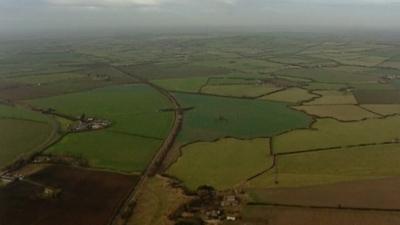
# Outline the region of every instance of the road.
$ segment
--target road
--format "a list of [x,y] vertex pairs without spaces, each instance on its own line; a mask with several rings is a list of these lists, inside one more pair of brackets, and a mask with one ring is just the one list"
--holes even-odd
[[114,215],[111,219],[109,223],[111,225],[121,225],[126,224],[127,221],[120,216],[128,210],[130,210],[130,208],[136,200],[138,195],[141,191],[144,185],[148,178],[155,175],[158,171],[161,164],[172,147],[175,141],[176,137],[182,126],[183,120],[183,111],[180,105],[174,96],[165,89],[143,78],[125,70],[119,67],[114,66],[110,66],[119,71],[151,87],[167,98],[171,103],[175,111],[174,120],[172,128],[170,132],[163,142],[159,150],[148,165],[144,172],[143,172],[139,181],[133,189],[129,195],[116,211]]

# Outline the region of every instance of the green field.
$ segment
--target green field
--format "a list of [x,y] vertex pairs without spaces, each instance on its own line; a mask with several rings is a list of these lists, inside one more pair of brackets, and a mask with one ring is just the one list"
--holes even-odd
[[202,88],[201,93],[211,94],[224,96],[245,97],[257,97],[282,89],[272,84],[249,85],[243,84],[237,84],[235,85],[208,85]]
[[400,155],[400,144],[392,144],[390,145],[380,145],[363,147],[347,148],[336,150],[332,150],[321,152],[314,152],[283,156],[279,156],[277,163],[278,179],[279,183],[277,186],[274,182],[276,174],[272,172],[264,175],[251,182],[251,187],[255,188],[278,187],[286,187],[312,185],[331,183],[352,180],[367,179],[396,176],[400,175],[400,169],[397,160]]
[[285,90],[268,95],[262,97],[261,99],[269,100],[274,101],[278,101],[292,103],[297,103],[315,98],[317,97],[317,95],[310,93],[306,90],[299,88],[290,88]]
[[216,142],[201,142],[192,144],[185,147],[182,150],[183,155],[178,160],[168,171],[169,174],[183,181],[189,189],[194,190],[199,186],[205,184],[210,185],[220,190],[230,188],[244,181],[248,178],[270,167],[272,163],[272,158],[269,158],[269,143],[268,139],[239,140],[228,138],[222,139]]
[[374,112],[378,113],[382,115],[389,115],[400,114],[400,105],[398,104],[378,104],[376,105],[362,105],[362,107],[363,107]]
[[303,113],[290,109],[283,103],[278,103],[261,100],[249,100],[187,94],[178,94],[175,95],[183,107],[195,107],[191,110],[186,112],[183,124],[183,128],[178,138],[179,141],[185,143],[200,140],[214,140],[223,137],[251,138],[272,136],[288,130],[307,127],[312,119]]
[[321,118],[328,117],[337,119],[341,121],[350,121],[361,120],[369,118],[379,117],[379,116],[364,109],[356,105],[311,105],[307,106],[298,106],[294,108],[307,113]]
[[191,92],[198,92],[203,85],[205,85],[208,79],[207,77],[194,77],[192,78],[182,78],[168,79],[152,80],[152,82],[168,90],[174,91]]
[[110,87],[84,92],[35,100],[30,102],[31,104],[45,108],[51,107],[62,113],[78,116],[84,113],[88,116],[93,116],[112,121],[113,126],[105,131],[101,132],[74,134],[69,135],[59,143],[47,151],[51,153],[62,154],[71,154],[79,156],[83,156],[87,158],[91,166],[132,172],[143,170],[160,145],[164,137],[168,134],[171,127],[174,116],[172,112],[163,112],[159,110],[169,108],[170,104],[166,98],[146,85],[128,85],[126,86]]
[[284,152],[299,151],[313,149],[352,145],[378,143],[385,142],[389,142],[400,138],[400,116],[394,116],[383,119],[371,119],[358,122],[339,122],[333,119],[320,119],[311,127],[314,129],[299,130],[293,131],[274,138],[274,150],[277,152]]
[[334,105],[341,104],[339,105],[348,104],[357,104],[357,101],[352,93],[330,90],[326,90],[322,91],[315,91],[312,93],[314,93],[322,96],[310,102],[307,102],[306,105]]
[[0,105],[0,144],[1,148],[0,155],[0,169],[8,165],[17,159],[33,152],[41,150],[54,138],[53,127],[49,119],[41,114],[29,111],[19,107],[13,107],[2,105]]
[[163,141],[147,138],[143,138],[127,134],[114,133],[111,131],[106,130],[104,131],[87,132],[67,135],[58,143],[45,152],[51,154],[70,156],[69,155],[81,157],[88,159],[89,165],[97,168],[112,169],[126,172],[139,171],[144,170]]

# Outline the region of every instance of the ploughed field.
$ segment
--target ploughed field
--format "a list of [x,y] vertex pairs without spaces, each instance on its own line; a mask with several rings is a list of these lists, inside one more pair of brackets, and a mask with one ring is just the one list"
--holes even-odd
[[[78,225],[106,225],[121,203],[125,198],[138,180],[138,176],[132,176],[67,167],[59,166],[51,166],[42,170],[27,177],[22,181],[15,182],[0,189],[0,224],[9,225],[31,225],[35,224],[46,225],[62,224],[69,225],[73,224]],[[46,187],[57,188],[61,188],[61,193],[56,198],[47,198],[41,197]]]

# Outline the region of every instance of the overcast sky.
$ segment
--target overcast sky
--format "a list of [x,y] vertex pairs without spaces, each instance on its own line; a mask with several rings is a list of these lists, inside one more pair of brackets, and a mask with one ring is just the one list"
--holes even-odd
[[309,26],[359,28],[380,28],[396,30],[400,30],[400,0],[0,0],[0,30],[4,31],[15,30],[41,30],[49,28],[89,28],[124,27],[169,26],[254,26],[277,27],[304,27]]

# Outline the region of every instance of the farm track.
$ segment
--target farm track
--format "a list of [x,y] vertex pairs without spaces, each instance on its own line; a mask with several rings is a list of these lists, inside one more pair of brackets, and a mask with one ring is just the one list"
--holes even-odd
[[135,79],[142,83],[147,85],[154,89],[162,95],[166,97],[172,104],[175,110],[174,122],[170,132],[159,149],[159,150],[148,165],[144,172],[142,174],[139,181],[132,189],[129,195],[121,204],[116,210],[114,214],[110,220],[108,224],[111,225],[122,225],[127,224],[128,220],[121,217],[122,213],[132,210],[132,205],[134,205],[138,195],[141,191],[145,183],[149,177],[156,175],[163,161],[172,147],[174,143],[178,133],[182,127],[183,119],[183,112],[180,105],[174,96],[167,90],[151,82],[146,79],[132,73],[128,72],[122,68],[110,65],[110,67],[114,68],[122,73]]

